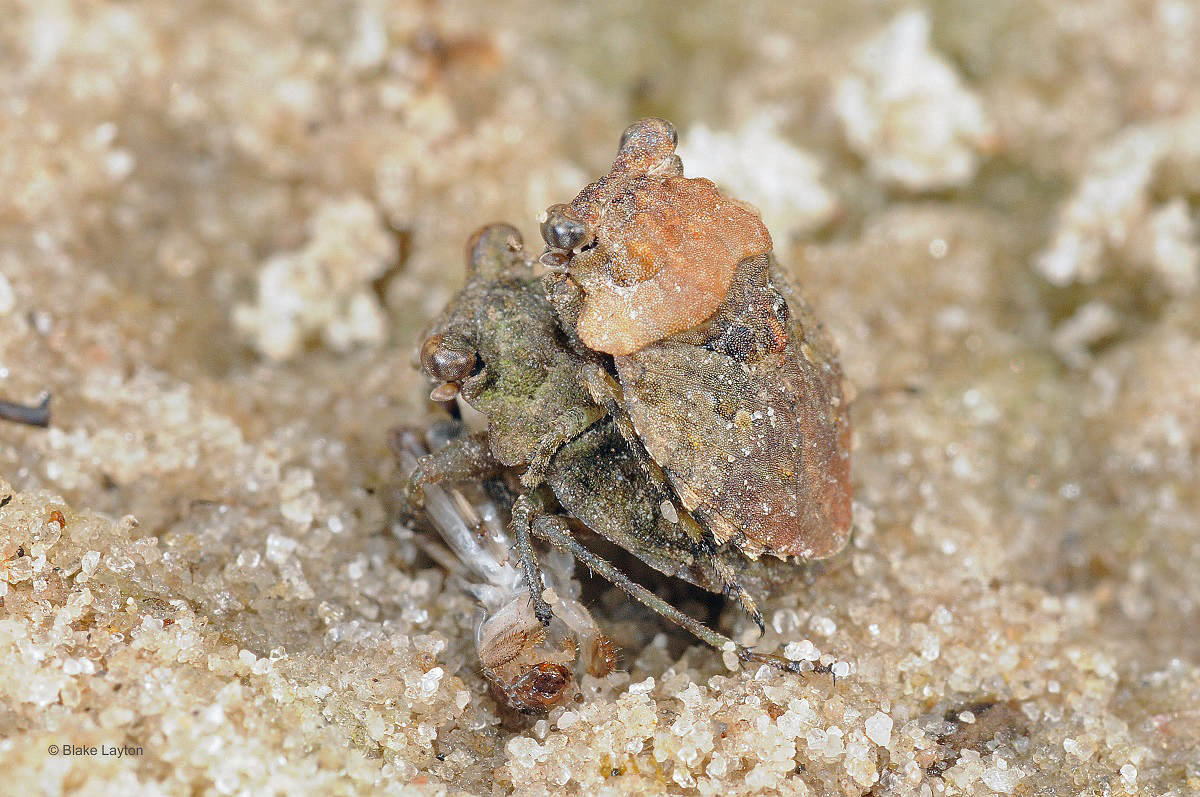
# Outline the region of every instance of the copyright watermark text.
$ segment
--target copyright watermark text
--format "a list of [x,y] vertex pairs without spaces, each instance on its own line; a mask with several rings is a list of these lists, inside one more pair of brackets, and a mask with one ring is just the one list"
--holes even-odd
[[50,744],[47,749],[47,753],[51,756],[68,756],[91,757],[101,756],[121,758],[128,756],[143,756],[143,748],[139,746],[123,745],[118,746],[106,744],[102,744],[98,746],[91,746],[68,744]]

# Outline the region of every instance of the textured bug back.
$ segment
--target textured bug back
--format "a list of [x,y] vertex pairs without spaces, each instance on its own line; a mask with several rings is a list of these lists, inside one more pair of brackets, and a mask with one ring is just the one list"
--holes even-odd
[[[837,553],[847,542],[851,518],[850,497],[849,417],[841,385],[841,372],[832,343],[775,264],[768,259],[763,290],[782,298],[780,314],[769,324],[759,311],[744,307],[760,294],[747,291],[724,314],[735,321],[719,320],[707,328],[708,345],[699,345],[687,336],[662,341],[615,360],[627,408],[646,449],[668,475],[684,506],[712,531],[718,542],[733,542],[753,557],[765,552],[816,559]],[[746,326],[747,314],[758,323],[757,328]]]

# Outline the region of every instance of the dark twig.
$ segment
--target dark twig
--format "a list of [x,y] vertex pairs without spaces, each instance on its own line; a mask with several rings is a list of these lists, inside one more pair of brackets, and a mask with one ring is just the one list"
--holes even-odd
[[29,406],[8,401],[0,400],[0,419],[43,428],[48,427],[50,423],[50,406],[51,396],[49,392],[43,393],[36,406]]

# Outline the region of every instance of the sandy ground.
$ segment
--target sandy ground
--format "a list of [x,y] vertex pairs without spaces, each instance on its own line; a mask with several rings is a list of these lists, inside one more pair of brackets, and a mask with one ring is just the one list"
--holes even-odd
[[[0,398],[29,403],[49,389],[54,416],[48,430],[0,423],[0,793],[82,794],[1194,794],[1200,791],[1200,252],[1200,5],[1183,2],[896,4],[693,3],[687,11],[632,2],[573,4],[346,1],[204,3],[0,0]],[[853,388],[855,532],[849,549],[762,602],[769,629],[761,647],[832,665],[843,677],[728,670],[717,654],[590,582],[590,609],[623,648],[617,673],[584,682],[582,700],[522,726],[503,725],[476,667],[474,601],[389,516],[388,428],[427,422],[426,383],[410,364],[420,330],[462,281],[463,243],[482,222],[508,219],[536,241],[536,213],[606,171],[623,127],[649,113],[675,121],[689,175],[706,175],[763,210],[780,256],[837,340]],[[727,634],[753,640],[752,624],[730,607],[716,621]]]

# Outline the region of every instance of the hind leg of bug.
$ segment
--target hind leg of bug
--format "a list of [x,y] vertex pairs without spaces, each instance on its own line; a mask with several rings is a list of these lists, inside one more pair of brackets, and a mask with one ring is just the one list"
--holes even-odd
[[[615,421],[619,431],[635,452],[640,452],[639,461],[651,482],[666,495],[675,495],[666,475],[645,451],[634,425],[625,409],[623,395],[620,385],[602,368],[589,366],[583,371],[582,378],[593,401],[604,409]],[[680,522],[697,547],[708,552],[708,556],[723,584],[726,594],[736,597],[743,608],[760,629],[764,633],[765,627],[761,614],[752,596],[739,582],[731,567],[714,553],[718,543],[712,534],[699,525],[683,507],[676,507]]]
[[714,568],[721,579],[727,595],[731,595],[737,598],[743,609],[757,625],[761,633],[765,633],[765,625],[760,611],[756,602],[746,589],[741,585],[728,562],[713,554],[712,560]]
[[766,664],[778,669],[795,673],[803,672],[799,664],[777,655],[758,653],[736,643],[728,637],[713,630],[670,604],[646,588],[632,580],[608,561],[589,550],[574,538],[565,519],[559,515],[540,514],[532,519],[531,530],[534,535],[571,554],[579,561],[647,607],[683,628],[702,641],[719,650],[733,650],[741,661],[748,663]]

